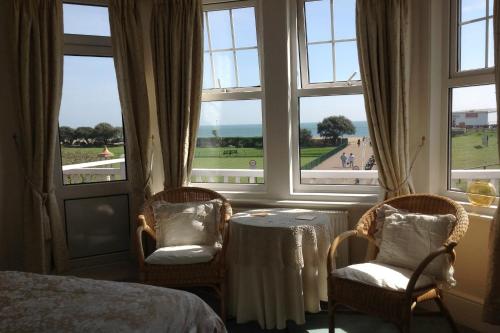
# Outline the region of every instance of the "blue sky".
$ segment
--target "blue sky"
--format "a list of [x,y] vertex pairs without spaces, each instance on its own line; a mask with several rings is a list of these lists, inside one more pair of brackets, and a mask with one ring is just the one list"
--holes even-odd
[[[60,126],[94,126],[100,122],[108,122],[115,126],[121,126],[122,120],[113,62],[112,58],[65,56],[63,96],[60,117]],[[355,79],[359,79],[356,43],[342,40],[355,37],[355,0],[334,0],[333,37],[330,16],[330,0],[306,2],[306,18],[308,42],[312,42],[308,49],[311,82],[331,82],[335,70],[337,80],[346,80],[356,71]],[[233,9],[234,41],[236,48],[248,48],[236,51],[236,65],[231,51],[215,51],[232,47],[229,11],[209,12],[208,16],[216,79],[215,86],[232,87],[236,85],[235,64],[238,71],[240,86],[260,86],[258,56],[255,47],[257,43],[254,13],[254,8]],[[307,97],[300,100],[300,122],[317,122],[330,115],[344,115],[354,121],[366,120],[362,95],[345,96]],[[204,103],[202,108],[201,125],[257,124],[262,122],[261,101],[214,102]],[[108,9],[101,7],[64,4],[64,24],[66,33],[110,36]],[[486,20],[463,26],[462,41],[468,47],[461,49],[462,69],[477,68],[484,65],[484,56]],[[457,111],[475,108],[495,108],[494,85],[489,86],[454,89],[452,110]],[[462,0],[462,21],[484,17],[486,13],[486,0]],[[214,88],[214,80],[209,55],[205,52],[204,71],[204,88]],[[208,34],[205,28],[205,49],[208,50]],[[492,55],[491,40],[488,52]],[[333,55],[336,63],[333,67]]]

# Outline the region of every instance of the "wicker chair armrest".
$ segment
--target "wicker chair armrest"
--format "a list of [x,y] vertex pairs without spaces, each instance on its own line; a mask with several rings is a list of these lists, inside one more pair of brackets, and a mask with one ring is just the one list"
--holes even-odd
[[436,251],[432,252],[425,258],[421,262],[413,273],[408,283],[406,290],[406,296],[408,300],[410,300],[414,291],[414,289],[419,277],[420,277],[427,266],[437,257],[444,254],[447,254],[451,256],[453,261],[455,256],[453,248],[457,243],[452,243],[449,245],[444,245],[437,249]]
[[143,244],[142,239],[142,233],[145,231],[143,226],[139,226],[136,231],[136,236],[138,260],[139,266],[142,268],[144,266],[145,260]]
[[334,269],[334,263],[336,252],[340,244],[345,240],[351,237],[359,235],[357,234],[359,233],[355,230],[350,230],[344,232],[336,237],[332,243],[329,249],[327,261],[327,269],[328,273],[331,273]]
[[138,220],[138,226],[136,232],[136,242],[137,246],[138,260],[140,268],[144,266],[145,261],[144,248],[142,238],[142,234],[145,233],[154,240],[156,241],[156,236],[154,232],[147,224],[144,215],[139,215]]

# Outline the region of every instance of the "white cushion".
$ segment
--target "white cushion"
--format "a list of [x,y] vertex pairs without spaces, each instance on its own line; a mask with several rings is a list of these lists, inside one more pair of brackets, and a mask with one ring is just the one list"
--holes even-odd
[[185,245],[207,245],[212,246],[217,243],[221,243],[222,239],[218,226],[220,219],[220,212],[222,205],[222,201],[218,199],[202,202],[170,203],[163,201],[159,201],[152,204],[156,223],[155,225],[156,233],[156,244],[157,248]]
[[[398,291],[403,291],[405,290],[413,272],[410,270],[404,268],[396,267],[372,261],[366,263],[351,265],[334,271],[332,274],[337,277],[391,290]],[[433,279],[430,277],[422,274],[417,281],[415,288],[417,289],[428,286],[433,284]]]
[[[381,229],[381,239],[379,243],[379,252],[376,258],[377,262],[410,269],[414,271],[417,267],[427,255],[436,250],[445,242],[456,220],[455,216],[450,214],[444,215],[429,215],[414,213],[410,213],[399,211],[387,205],[381,210],[385,216],[379,219],[380,211],[377,212],[377,220],[384,220]],[[424,271],[424,273],[433,277],[437,280],[445,282],[448,285],[452,286],[456,283],[453,277],[453,269],[447,255],[440,255],[431,262]],[[380,229],[380,222],[377,221],[377,229]]]
[[211,261],[215,255],[221,248],[214,246],[185,245],[183,246],[176,246],[159,248],[144,260],[149,264],[170,265],[190,264],[202,263]]

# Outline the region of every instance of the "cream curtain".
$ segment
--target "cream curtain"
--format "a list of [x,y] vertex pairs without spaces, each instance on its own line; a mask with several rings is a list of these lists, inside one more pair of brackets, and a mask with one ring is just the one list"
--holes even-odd
[[[487,290],[483,310],[483,321],[500,326],[500,211],[498,208],[491,224],[490,233],[489,252],[489,264],[487,280]],[[495,69],[496,95],[497,103],[497,123],[500,123],[500,40],[500,4],[495,0],[494,7],[494,15],[493,19],[494,27],[494,47]],[[497,126],[497,135],[500,135],[500,130]],[[499,157],[500,159],[500,150]]]
[[151,195],[150,182],[152,142],[150,119],[150,112],[145,72],[143,36],[139,11],[135,0],[109,0],[109,12],[112,42],[113,46],[113,55],[116,71],[120,99],[126,136],[127,156],[127,171],[133,194],[132,210],[134,215],[146,198]]
[[200,115],[202,83],[203,40],[202,13],[201,0],[154,0],[151,21],[151,41],[158,121],[164,168],[164,187],[168,188],[182,186],[189,182]]
[[[12,47],[15,61],[15,77],[18,95],[14,97],[18,100],[19,130],[15,139],[25,179],[23,228],[24,232],[23,248],[24,256],[24,269],[28,271],[46,273],[53,270],[62,271],[67,267],[68,257],[63,225],[55,196],[53,179],[55,150],[57,146],[58,128],[58,117],[62,92],[63,50],[63,21],[61,0],[15,0],[13,18],[16,29],[15,43]],[[12,224],[20,221],[11,221]]]
[[375,157],[379,168],[379,182],[386,191],[386,198],[412,193],[413,189],[410,179],[409,134],[409,100],[408,95],[410,78],[409,73],[410,68],[409,55],[409,32],[408,5],[407,0],[358,0],[356,7],[357,42],[361,76],[363,82],[365,105],[370,134]]

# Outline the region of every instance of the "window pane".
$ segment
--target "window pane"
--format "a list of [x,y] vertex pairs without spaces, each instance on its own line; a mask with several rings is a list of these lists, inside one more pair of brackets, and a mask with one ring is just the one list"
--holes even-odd
[[362,95],[340,95],[336,96],[302,97],[299,102],[300,110],[300,150],[301,184],[361,184],[368,185],[377,184],[378,175],[368,130],[364,105],[364,99]]
[[223,52],[215,52],[212,54],[214,63],[216,79],[217,88],[223,88],[236,87],[236,82],[233,52],[229,51]]
[[246,47],[252,47],[257,46],[256,34],[256,30],[254,9],[255,8],[252,7],[248,8],[232,9],[233,18],[233,22],[235,37],[235,48]]
[[488,20],[489,24],[489,28],[488,39],[489,37],[488,44],[488,67],[493,67],[494,65],[494,46],[493,27],[493,20],[491,19]]
[[495,0],[489,0],[489,11],[488,15],[491,16],[493,15],[494,1]]
[[222,11],[212,11],[208,12],[208,25],[210,33],[211,43],[212,49],[227,49],[232,48],[232,41],[230,19],[229,14],[229,10],[224,10]]
[[485,68],[485,51],[486,29],[486,21],[480,21],[474,23],[463,25],[461,29],[460,62],[460,70],[467,70]]
[[110,31],[108,10],[106,7],[70,4],[63,4],[63,15],[64,33],[69,34],[93,35],[100,36],[111,36]]
[[356,42],[340,42],[335,44],[335,53],[336,57],[335,61],[336,77],[336,81],[346,81],[353,76],[351,80],[360,80],[360,74],[358,63],[358,58]]
[[208,34],[207,23],[206,17],[206,13],[205,12],[203,18],[203,22],[204,42],[204,49],[205,51],[209,50]]
[[239,86],[245,87],[256,86],[260,86],[259,71],[258,56],[256,48],[251,50],[236,51],[236,56],[237,60],[238,70]]
[[451,143],[450,160],[451,173],[450,178],[450,188],[459,191],[465,191],[469,181],[476,179],[492,180],[498,190],[498,180],[490,171],[500,169],[498,158],[497,131],[495,85],[489,85],[455,88],[451,89],[452,99],[450,126]]
[[64,56],[64,80],[62,98],[59,120],[59,136],[63,169],[64,184],[87,183],[126,179],[124,138],[121,109],[119,99],[113,59],[109,57]]
[[210,54],[207,52],[204,53],[203,74],[203,89],[209,89],[214,88],[213,83],[213,76],[211,62]]
[[331,30],[331,23],[330,0],[323,0],[321,1],[309,1],[305,3],[305,16],[307,32],[307,42],[328,41],[332,41]]
[[356,0],[336,0],[334,3],[334,30],[335,40],[341,39],[345,39],[356,38],[355,12]]
[[467,21],[483,17],[485,17],[486,13],[486,0],[461,0],[461,22]]
[[263,167],[264,162],[261,100],[240,100],[238,101],[225,101],[203,102],[192,174],[192,182],[243,183],[264,183]]
[[313,44],[308,46],[308,54],[309,76],[309,83],[329,82],[333,81],[333,69],[332,50],[332,46],[329,42],[325,44]]

